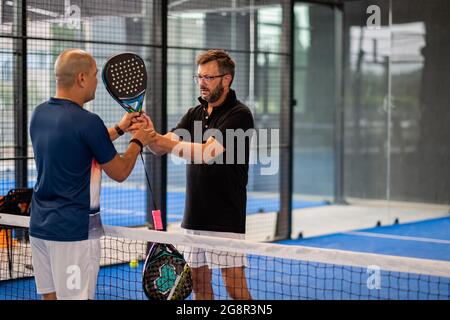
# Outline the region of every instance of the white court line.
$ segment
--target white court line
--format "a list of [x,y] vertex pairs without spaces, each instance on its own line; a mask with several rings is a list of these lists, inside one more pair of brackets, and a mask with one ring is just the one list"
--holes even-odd
[[450,240],[445,240],[429,238],[418,237],[402,236],[396,235],[382,234],[366,232],[360,232],[354,231],[356,232],[345,232],[342,234],[361,236],[379,238],[390,239],[407,241],[411,241],[424,242],[431,243],[446,244],[450,244]]

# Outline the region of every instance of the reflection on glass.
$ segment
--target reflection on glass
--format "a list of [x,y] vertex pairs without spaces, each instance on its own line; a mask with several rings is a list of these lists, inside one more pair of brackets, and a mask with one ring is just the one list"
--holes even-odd
[[335,43],[339,40],[334,38],[335,30],[335,11],[329,7],[305,4],[296,4],[294,9],[295,15],[294,54],[295,61],[294,78],[294,95],[296,102],[294,110],[294,186],[293,209],[301,208],[315,202],[320,205],[324,199],[332,199],[334,192],[334,133],[335,109],[337,105],[335,64],[338,58],[336,54]]
[[[365,199],[388,200],[389,194],[387,190],[389,166],[388,158],[389,138],[388,134],[389,112],[389,74],[390,38],[391,34],[388,26],[382,26],[378,29],[371,29],[361,24],[361,11],[366,7],[358,2],[346,6],[348,13],[345,32],[347,49],[345,59],[344,129],[344,194],[346,199],[351,202],[353,198]],[[389,8],[387,0],[381,10],[387,17]]]
[[[427,2],[414,0],[410,2],[402,0],[392,6],[392,51],[391,60],[392,92],[391,149],[390,155],[391,167],[390,187],[392,200],[406,202],[433,205],[440,212],[448,211],[448,204],[450,204],[450,131],[449,127],[450,119],[449,105],[450,95],[448,88],[449,62],[448,57],[450,53],[447,34],[449,29],[448,16],[450,5],[447,1]],[[415,10],[404,10],[407,4]]]

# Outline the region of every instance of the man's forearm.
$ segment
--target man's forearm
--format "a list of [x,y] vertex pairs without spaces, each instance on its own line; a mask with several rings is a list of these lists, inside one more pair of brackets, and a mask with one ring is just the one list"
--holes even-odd
[[102,168],[109,177],[118,182],[124,181],[130,174],[136,162],[137,157],[140,152],[140,146],[134,143],[130,143],[126,151],[122,156],[117,153],[114,159],[105,164],[101,165]]
[[153,143],[147,146],[152,152],[158,156],[161,156],[171,152],[176,145],[180,143],[180,141],[174,140],[169,137],[158,134],[156,139],[154,143]]
[[[158,135],[157,139],[155,139],[155,143],[149,145],[149,147],[153,153],[159,156],[169,153],[171,153],[178,157],[185,159],[189,161],[194,161],[204,163],[221,154],[225,150],[217,141],[213,139],[203,144],[197,143],[185,142],[173,139],[173,136],[167,136]],[[204,152],[207,147],[209,152]]]
[[140,152],[140,148],[137,144],[133,143],[130,143],[125,153],[121,156],[122,158],[123,164],[122,162],[123,168],[123,174],[126,176],[124,180],[129,176],[135,165],[138,156]]

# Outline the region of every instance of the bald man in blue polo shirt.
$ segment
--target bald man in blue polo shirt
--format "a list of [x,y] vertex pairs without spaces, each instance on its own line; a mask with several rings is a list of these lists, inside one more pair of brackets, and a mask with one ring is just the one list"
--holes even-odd
[[[121,182],[129,176],[143,147],[152,141],[155,135],[153,128],[147,126],[138,113],[126,114],[115,128],[107,129],[99,116],[84,109],[84,104],[94,99],[97,85],[97,68],[95,60],[89,53],[76,49],[69,49],[60,54],[55,63],[56,95],[34,109],[30,124],[30,131],[37,171],[37,178],[31,204],[30,237],[33,264],[38,293],[46,300],[62,299],[79,300],[94,299],[96,283],[100,264],[100,238],[103,232],[100,216],[100,187],[102,170],[114,180]],[[111,142],[124,132],[133,131],[132,142],[122,157]]]

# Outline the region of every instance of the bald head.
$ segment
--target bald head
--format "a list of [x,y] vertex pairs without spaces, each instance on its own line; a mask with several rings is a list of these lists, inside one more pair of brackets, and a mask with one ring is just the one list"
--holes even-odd
[[88,53],[82,50],[78,49],[69,49],[62,52],[58,57],[55,63],[55,74],[57,86],[65,89],[69,89],[75,84],[76,78],[81,72],[85,74],[89,73],[92,68],[95,67],[95,61],[93,57]]

